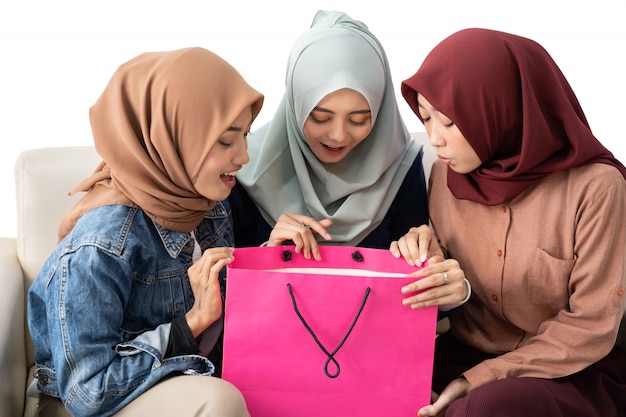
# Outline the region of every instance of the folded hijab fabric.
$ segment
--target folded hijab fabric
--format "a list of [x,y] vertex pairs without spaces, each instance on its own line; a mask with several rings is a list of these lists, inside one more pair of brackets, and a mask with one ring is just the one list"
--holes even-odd
[[626,177],[626,169],[593,135],[580,105],[572,89],[557,65],[542,46],[527,38],[492,30],[474,28],[460,31],[446,38],[430,52],[416,74],[402,83],[401,89],[403,96],[418,117],[417,94],[423,95],[434,107],[455,123],[482,162],[480,167],[467,175],[459,174],[448,168],[448,186],[455,197],[474,201],[489,205],[496,205],[512,199],[552,172],[597,162],[613,165]]
[[251,108],[253,117],[258,116],[264,97],[252,88],[231,65],[210,51],[197,47],[164,52],[148,52],[134,58],[119,67],[102,94],[89,111],[95,146],[103,160],[92,176],[80,183],[71,193],[82,191],[89,192],[63,217],[59,232],[61,238],[68,233],[82,214],[96,207],[117,204],[140,208],[157,223],[170,230],[191,232],[215,204],[195,191],[194,183],[208,152],[226,130],[246,108]]
[[[250,136],[249,147],[251,162],[240,171],[237,178],[256,204],[265,220],[273,227],[281,214],[289,212],[301,213],[319,220],[328,218],[334,221],[328,232],[333,236],[332,245],[355,245],[380,224],[421,148],[418,144],[412,141],[399,113],[386,54],[379,42],[363,23],[352,19],[344,13],[331,11],[318,11],[310,29],[295,42],[288,60],[286,80],[286,91],[273,119]],[[369,136],[350,152],[345,159],[335,164],[322,164],[307,145],[303,132],[303,126],[313,108],[328,94],[343,88],[350,88],[362,94],[370,105],[373,127]]]

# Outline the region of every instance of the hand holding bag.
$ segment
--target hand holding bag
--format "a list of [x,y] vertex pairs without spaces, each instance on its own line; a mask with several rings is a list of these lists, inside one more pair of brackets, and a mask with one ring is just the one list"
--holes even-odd
[[234,261],[228,266],[224,340],[223,378],[237,386],[243,393],[252,417],[415,416],[419,409],[430,402],[431,382],[437,314],[437,307],[431,307],[414,310],[402,304],[401,287],[417,279],[405,275],[418,269],[407,264],[405,260],[394,258],[388,250],[326,246],[320,247],[322,261],[308,260],[289,247],[236,248]]

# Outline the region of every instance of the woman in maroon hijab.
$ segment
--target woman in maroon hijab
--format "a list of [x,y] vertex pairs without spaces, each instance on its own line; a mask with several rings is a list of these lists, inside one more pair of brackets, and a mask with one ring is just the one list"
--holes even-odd
[[[468,29],[453,34],[433,49],[415,75],[402,83],[403,96],[425,127],[440,160],[433,165],[430,181],[429,211],[437,242],[431,242],[430,254],[444,253],[447,262],[457,266],[454,273],[464,273],[473,288],[470,300],[450,319],[450,331],[437,339],[433,387],[433,404],[421,408],[419,416],[613,416],[626,416],[626,352],[615,344],[624,312],[626,279],[626,168],[594,137],[576,97],[561,71],[543,47],[531,40],[506,33],[482,29]],[[412,230],[391,246],[392,252],[412,262],[420,258],[419,238],[433,233],[425,226]],[[406,288],[407,292],[429,285],[445,285],[443,274],[435,274]]]

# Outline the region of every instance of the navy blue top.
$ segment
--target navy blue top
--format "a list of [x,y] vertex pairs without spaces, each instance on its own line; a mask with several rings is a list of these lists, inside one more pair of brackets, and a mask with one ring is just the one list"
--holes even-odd
[[[427,189],[422,161],[422,152],[420,152],[414,161],[382,222],[356,246],[383,249],[388,249],[392,241],[399,239],[412,227],[428,223]],[[229,199],[233,215],[235,247],[243,247],[258,246],[268,240],[273,227],[265,221],[257,207],[243,187],[238,182],[231,192]]]

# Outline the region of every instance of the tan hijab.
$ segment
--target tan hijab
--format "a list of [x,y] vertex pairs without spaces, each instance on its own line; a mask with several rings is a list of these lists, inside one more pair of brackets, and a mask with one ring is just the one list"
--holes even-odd
[[120,66],[95,104],[90,110],[90,118],[96,150],[103,159],[93,174],[77,185],[70,194],[85,190],[87,194],[66,213],[59,228],[59,237],[63,238],[69,232],[84,213],[99,206],[118,204],[140,208],[158,224],[168,229],[183,232],[190,232],[199,224],[206,212],[214,207],[215,202],[206,199],[195,190],[194,183],[207,154],[216,141],[246,108],[251,108],[253,118],[257,117],[263,102],[263,96],[251,87],[232,66],[210,51],[200,48],[188,48],[174,51],[144,53]]

